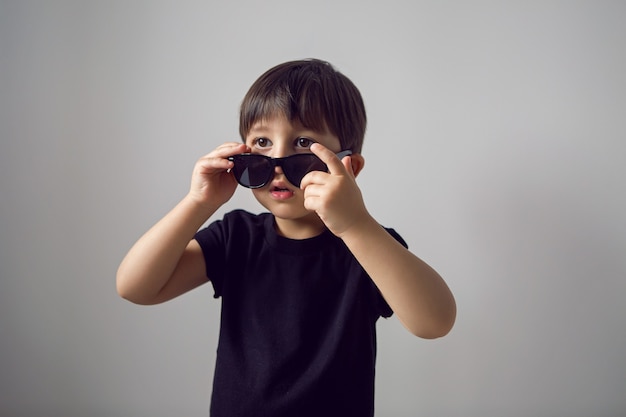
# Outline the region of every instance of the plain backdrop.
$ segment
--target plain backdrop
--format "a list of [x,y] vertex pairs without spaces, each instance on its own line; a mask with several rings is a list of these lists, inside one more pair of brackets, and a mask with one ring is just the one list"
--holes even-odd
[[[194,162],[224,141],[238,140],[238,105],[250,85],[263,71],[283,61],[311,57],[328,60],[355,82],[365,98],[369,119],[364,152],[367,166],[358,180],[370,211],[382,225],[396,228],[415,252],[443,275],[458,301],[458,323],[447,337],[429,342],[409,335],[395,317],[380,321],[376,396],[377,416],[616,417],[626,415],[626,3],[621,1],[283,1],[0,1],[0,9],[0,416],[207,416],[217,340],[219,305],[208,285],[161,306],[139,307],[117,297],[114,283],[117,266],[132,243],[186,194]],[[262,210],[247,190],[241,188],[218,215],[232,209]]]

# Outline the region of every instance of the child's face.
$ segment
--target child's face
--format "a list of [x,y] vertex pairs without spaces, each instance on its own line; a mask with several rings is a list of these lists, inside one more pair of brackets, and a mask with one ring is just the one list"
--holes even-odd
[[[275,158],[285,157],[296,154],[311,153],[310,146],[314,143],[319,143],[336,153],[342,151],[339,139],[329,132],[318,132],[307,129],[297,121],[291,122],[282,115],[255,122],[246,138],[246,143],[251,149],[252,153],[260,154]],[[316,214],[305,209],[304,205],[303,190],[289,182],[281,167],[276,167],[273,179],[264,186],[253,190],[256,199],[278,219],[293,220],[318,221]]]

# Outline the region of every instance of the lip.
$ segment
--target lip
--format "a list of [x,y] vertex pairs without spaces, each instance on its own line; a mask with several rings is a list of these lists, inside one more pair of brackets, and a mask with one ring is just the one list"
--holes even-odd
[[292,198],[295,194],[291,187],[286,182],[278,180],[280,181],[273,181],[270,185],[270,189],[269,187],[270,194],[274,199],[279,200],[286,200]]
[[292,187],[292,185],[281,179],[279,179],[271,182],[270,185],[271,189],[279,188],[282,189],[291,189]]

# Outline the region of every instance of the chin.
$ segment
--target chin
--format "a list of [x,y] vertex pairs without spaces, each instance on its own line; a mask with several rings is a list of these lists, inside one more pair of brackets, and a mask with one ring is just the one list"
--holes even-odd
[[292,221],[300,220],[309,221],[313,219],[314,217],[317,218],[317,216],[314,212],[310,212],[303,208],[298,209],[294,210],[292,207],[267,207],[266,205],[266,209],[272,213],[276,217],[285,220],[294,220]]
[[290,217],[297,216],[308,213],[307,209],[304,209],[303,202],[299,201],[294,198],[290,199],[291,200],[279,201],[275,200],[265,194],[259,194],[255,192],[255,197],[257,200],[266,210],[279,217]]
[[308,222],[312,220],[320,220],[316,213],[307,210],[301,205],[294,207],[294,205],[281,203],[272,202],[268,204],[260,201],[261,205],[268,211],[272,213],[277,218],[295,221],[300,220]]

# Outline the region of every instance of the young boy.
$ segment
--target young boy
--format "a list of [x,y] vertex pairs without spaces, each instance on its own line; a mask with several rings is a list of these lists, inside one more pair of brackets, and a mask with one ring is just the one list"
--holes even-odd
[[[447,335],[457,315],[454,298],[440,275],[409,251],[400,235],[379,225],[366,209],[355,178],[365,165],[361,151],[366,125],[366,115],[361,95],[352,82],[328,63],[316,59],[283,63],[267,71],[254,83],[241,104],[240,131],[243,143],[225,143],[196,162],[189,192],[177,206],[138,240],[121,263],[117,275],[117,290],[122,297],[139,304],[163,303],[211,280],[216,297],[222,297],[222,315],[211,406],[212,417],[260,416],[372,416],[374,412],[374,374],[376,350],[376,319],[396,315],[410,332],[425,339]],[[198,229],[232,196],[238,183],[249,188],[269,213],[256,215],[240,210],[234,210],[198,233]]]

